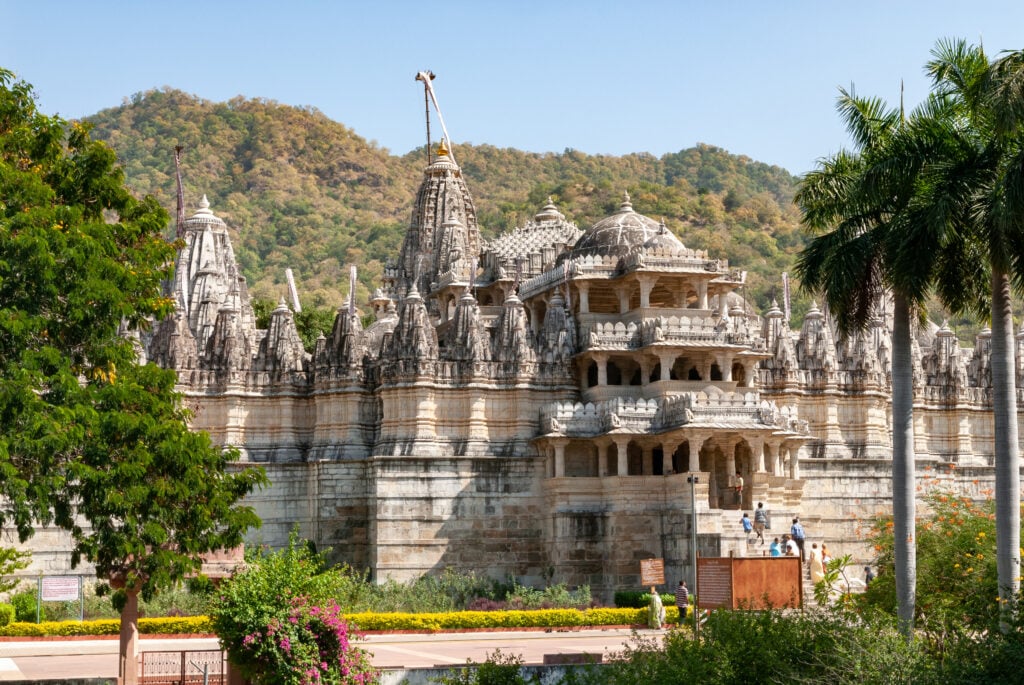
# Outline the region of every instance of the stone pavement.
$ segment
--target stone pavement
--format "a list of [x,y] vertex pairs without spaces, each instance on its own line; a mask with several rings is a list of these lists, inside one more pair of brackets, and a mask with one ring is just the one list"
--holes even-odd
[[[621,651],[630,639],[632,631],[625,629],[592,629],[573,631],[517,631],[423,634],[392,634],[368,636],[361,646],[371,652],[373,665],[388,669],[463,665],[469,660],[483,661],[498,649],[504,654],[519,654],[526,664],[541,664],[546,654],[570,654],[584,652],[605,657],[610,653]],[[0,641],[0,681],[117,677],[117,639],[93,639],[89,640],[48,640]],[[144,651],[216,650],[219,644],[215,638],[182,638],[168,639],[143,637],[140,648]],[[642,634],[662,634],[662,631],[646,631]]]

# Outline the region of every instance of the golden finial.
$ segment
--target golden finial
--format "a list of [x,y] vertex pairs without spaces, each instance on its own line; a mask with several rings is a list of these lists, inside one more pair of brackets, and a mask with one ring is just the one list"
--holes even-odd
[[445,143],[444,139],[442,139],[438,147],[437,154],[439,156],[448,156],[448,149]]

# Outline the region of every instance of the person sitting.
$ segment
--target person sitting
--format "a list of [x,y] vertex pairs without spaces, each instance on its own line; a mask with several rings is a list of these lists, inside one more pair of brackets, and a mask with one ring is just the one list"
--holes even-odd
[[771,544],[769,549],[771,557],[780,557],[782,554],[782,546],[778,537],[777,536]]

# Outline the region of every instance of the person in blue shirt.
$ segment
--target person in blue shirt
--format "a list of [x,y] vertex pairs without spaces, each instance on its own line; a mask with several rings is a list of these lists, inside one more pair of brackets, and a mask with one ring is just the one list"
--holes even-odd
[[740,521],[743,527],[744,532],[749,538],[749,534],[753,531],[753,524],[751,520],[745,511],[742,516]]
[[770,557],[778,557],[782,556],[782,549],[779,538],[777,536],[770,546]]
[[791,537],[795,542],[799,550],[799,555],[803,563],[805,558],[804,549],[805,533],[804,529],[800,523],[799,517],[794,517],[792,522],[791,531]]

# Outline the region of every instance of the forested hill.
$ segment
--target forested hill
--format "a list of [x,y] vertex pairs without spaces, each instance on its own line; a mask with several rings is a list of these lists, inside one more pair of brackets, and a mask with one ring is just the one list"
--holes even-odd
[[[296,108],[265,100],[237,98],[219,104],[172,89],[148,91],[91,117],[95,137],[111,144],[126,170],[128,184],[137,192],[154,194],[173,216],[175,203],[173,146],[181,143],[187,214],[191,214],[203,193],[209,196],[213,210],[229,224],[237,257],[255,296],[276,300],[285,293],[284,269],[292,267],[305,305],[339,306],[347,290],[347,264],[360,267],[360,301],[364,303],[386,260],[397,254],[425,163],[423,148],[397,157],[312,108]],[[664,219],[688,247],[705,248],[751,274],[748,295],[764,307],[802,244],[796,209],[791,205],[796,179],[784,170],[704,144],[658,158],[646,153],[617,156],[589,155],[574,151],[539,154],[490,146],[457,144],[454,150],[475,199],[482,231],[487,238],[525,222],[552,196],[564,214],[583,228],[615,210],[627,190],[637,212]],[[410,127],[419,125],[416,113],[410,112]]]

